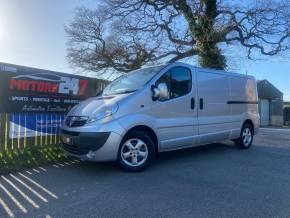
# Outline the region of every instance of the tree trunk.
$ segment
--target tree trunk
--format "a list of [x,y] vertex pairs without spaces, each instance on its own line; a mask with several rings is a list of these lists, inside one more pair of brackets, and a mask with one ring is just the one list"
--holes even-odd
[[220,69],[222,70],[226,68],[226,60],[224,56],[222,55],[221,51],[217,46],[216,44],[202,41],[203,42],[198,42],[199,46],[198,45],[199,49],[198,61],[200,65],[200,66],[209,68]]
[[218,39],[214,29],[215,20],[217,16],[217,0],[201,0],[201,4],[205,14],[197,18],[198,22],[195,30],[194,31],[194,37],[196,41],[199,52],[198,58],[199,64],[203,67],[218,69],[226,69],[226,58],[222,54],[221,50],[217,46]]

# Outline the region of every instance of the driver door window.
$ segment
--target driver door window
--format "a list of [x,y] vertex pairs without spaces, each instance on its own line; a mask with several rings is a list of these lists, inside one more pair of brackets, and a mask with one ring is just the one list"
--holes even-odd
[[189,69],[182,67],[177,67],[173,68],[167,72],[157,80],[156,85],[157,87],[160,83],[164,83],[167,85],[169,93],[170,93],[170,99],[172,99],[180,97],[185,95],[191,92],[192,80],[191,72]]

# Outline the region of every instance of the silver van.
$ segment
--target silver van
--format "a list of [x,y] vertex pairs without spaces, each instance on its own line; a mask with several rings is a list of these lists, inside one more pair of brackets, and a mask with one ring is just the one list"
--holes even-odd
[[125,171],[141,171],[147,168],[155,157],[156,153],[202,145],[225,140],[233,140],[239,149],[248,149],[252,144],[254,135],[258,131],[260,120],[258,111],[256,82],[255,77],[221,71],[200,68],[178,62],[171,64],[167,64],[140,69],[120,77],[108,85],[99,96],[88,99],[77,105],[69,112],[61,129],[61,136],[63,148],[72,156],[91,161],[117,161]]

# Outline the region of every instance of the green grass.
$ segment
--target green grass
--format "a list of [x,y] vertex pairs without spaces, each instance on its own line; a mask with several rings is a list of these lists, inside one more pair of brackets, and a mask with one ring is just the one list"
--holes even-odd
[[67,159],[66,155],[60,146],[33,146],[11,151],[4,151],[0,152],[0,174],[4,174],[12,172],[26,169],[39,166],[44,166],[48,164]]

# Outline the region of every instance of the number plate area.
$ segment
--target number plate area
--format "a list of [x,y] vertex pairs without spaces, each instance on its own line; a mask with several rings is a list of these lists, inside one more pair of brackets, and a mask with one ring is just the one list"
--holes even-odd
[[63,143],[70,145],[74,144],[73,143],[73,139],[71,137],[67,136],[63,136],[62,139]]

